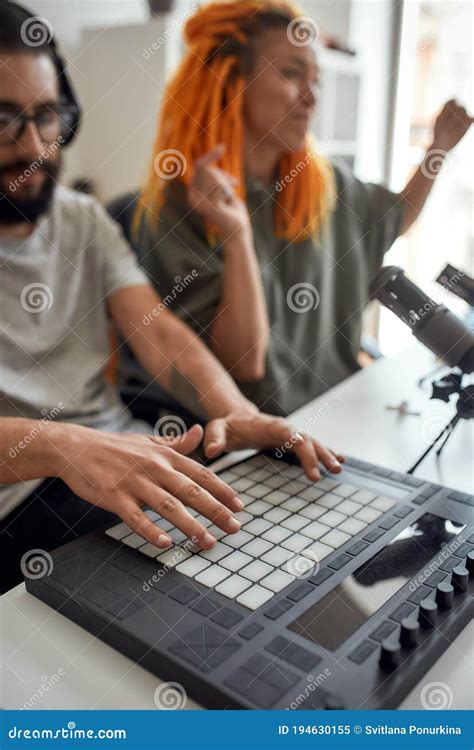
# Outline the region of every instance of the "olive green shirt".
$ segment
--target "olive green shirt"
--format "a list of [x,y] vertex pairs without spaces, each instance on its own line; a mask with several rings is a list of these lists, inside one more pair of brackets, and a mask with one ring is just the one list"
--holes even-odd
[[[270,327],[265,378],[255,383],[237,383],[243,393],[265,411],[286,416],[341,381],[359,368],[357,357],[360,345],[362,311],[368,300],[369,283],[381,266],[384,255],[400,232],[403,209],[400,197],[380,185],[364,183],[354,177],[344,165],[333,165],[337,187],[337,199],[326,236],[318,242],[310,239],[298,244],[275,238],[273,227],[276,190],[253,181],[247,180],[247,203],[252,225],[255,250],[261,271]],[[188,208],[182,184],[173,183],[161,215],[158,232],[152,237],[143,230],[139,251],[141,262],[166,305],[191,326],[204,340],[208,339],[221,296],[223,264],[222,249],[209,247],[203,224],[199,216]],[[129,377],[130,363],[122,362],[121,382]]]

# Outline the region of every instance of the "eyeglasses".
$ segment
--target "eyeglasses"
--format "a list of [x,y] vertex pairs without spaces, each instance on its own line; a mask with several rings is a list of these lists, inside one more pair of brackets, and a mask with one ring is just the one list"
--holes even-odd
[[78,111],[76,107],[66,104],[59,104],[46,107],[32,115],[27,115],[12,107],[0,105],[0,145],[8,145],[12,142],[17,141],[22,137],[28,122],[34,122],[36,128],[41,139],[45,143],[52,143],[62,135],[64,136],[70,132],[78,115]]

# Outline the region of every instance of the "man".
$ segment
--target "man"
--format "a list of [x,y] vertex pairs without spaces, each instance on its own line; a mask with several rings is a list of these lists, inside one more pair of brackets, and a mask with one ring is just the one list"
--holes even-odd
[[78,107],[48,26],[12,2],[0,4],[0,296],[0,519],[3,592],[19,581],[22,555],[33,548],[51,549],[117,515],[158,549],[171,544],[168,536],[142,509],[148,505],[207,550],[215,544],[215,536],[187,510],[187,505],[229,533],[241,528],[235,515],[244,505],[230,488],[208,470],[187,457],[204,438],[200,425],[172,441],[154,436],[149,426],[135,422],[104,375],[109,353],[108,322],[110,318],[145,369],[190,410],[205,421],[204,448],[207,457],[216,457],[226,450],[251,447],[293,446],[309,478],[320,479],[319,461],[336,474],[343,459],[307,436],[295,434],[286,422],[258,412],[192,331],[162,306],[116,227],[95,200],[58,185],[62,147],[71,141],[79,124]]

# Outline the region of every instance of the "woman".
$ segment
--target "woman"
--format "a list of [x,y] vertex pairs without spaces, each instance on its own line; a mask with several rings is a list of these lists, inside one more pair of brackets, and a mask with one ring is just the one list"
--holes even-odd
[[[198,10],[185,26],[187,53],[167,87],[148,177],[136,209],[134,225],[142,262],[165,301],[197,331],[235,379],[244,393],[264,410],[285,416],[357,370],[362,310],[367,301],[369,284],[396,237],[410,226],[422,208],[434,179],[424,163],[400,195],[374,184],[363,184],[347,171],[329,162],[318,150],[308,131],[318,100],[319,73],[309,22],[294,4],[278,2],[213,2]],[[450,101],[438,119],[431,150],[447,152],[461,138],[471,121],[463,108]]]

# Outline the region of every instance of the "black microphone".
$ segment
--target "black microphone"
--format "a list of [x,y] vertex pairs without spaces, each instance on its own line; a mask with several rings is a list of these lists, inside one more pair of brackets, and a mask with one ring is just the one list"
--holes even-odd
[[370,285],[370,296],[378,300],[395,314],[411,329],[414,336],[444,362],[451,367],[459,367],[464,374],[474,372],[474,334],[455,314],[443,305],[435,302],[410,280],[405,275],[401,268],[394,266],[384,266]]

